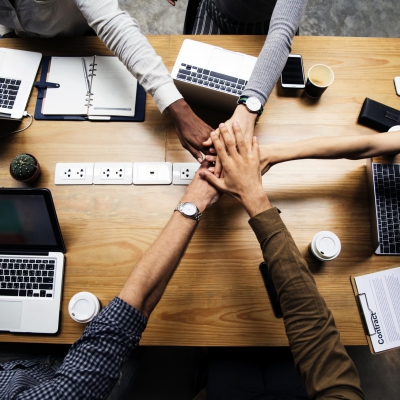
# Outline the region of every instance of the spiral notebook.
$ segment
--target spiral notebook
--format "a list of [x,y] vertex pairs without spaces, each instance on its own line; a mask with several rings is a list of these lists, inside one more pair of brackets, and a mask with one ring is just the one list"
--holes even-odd
[[34,84],[39,90],[35,114],[35,119],[99,120],[144,121],[145,91],[117,57],[111,56],[94,56],[87,57],[50,57],[43,60],[41,81]]

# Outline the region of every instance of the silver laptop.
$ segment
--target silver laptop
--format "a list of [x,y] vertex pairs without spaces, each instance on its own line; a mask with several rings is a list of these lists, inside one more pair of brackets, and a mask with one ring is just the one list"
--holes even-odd
[[178,89],[189,104],[197,104],[204,107],[231,113],[236,107],[238,98],[245,87],[250,77],[258,58],[244,54],[230,51],[225,49],[185,38],[171,74]]
[[400,255],[400,164],[386,163],[377,163],[372,161],[372,159],[368,159],[366,166],[370,215],[370,220],[373,249],[374,253],[378,255]]
[[42,55],[40,53],[4,48],[0,48],[0,119],[8,119],[17,120],[22,119],[36,76],[40,63]]
[[64,266],[64,258],[65,248],[50,191],[46,189],[8,189],[0,188],[0,330],[14,332],[45,333],[56,333],[58,330]]

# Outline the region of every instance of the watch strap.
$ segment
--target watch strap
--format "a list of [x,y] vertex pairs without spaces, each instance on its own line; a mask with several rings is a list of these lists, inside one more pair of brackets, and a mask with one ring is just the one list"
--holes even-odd
[[[249,97],[250,96],[240,96],[238,100],[237,99],[237,104],[242,104],[246,105],[246,102]],[[260,105],[260,109],[257,111],[258,117],[263,113],[263,109],[264,110],[262,105]],[[247,108],[249,111],[250,112],[254,112],[252,111]]]

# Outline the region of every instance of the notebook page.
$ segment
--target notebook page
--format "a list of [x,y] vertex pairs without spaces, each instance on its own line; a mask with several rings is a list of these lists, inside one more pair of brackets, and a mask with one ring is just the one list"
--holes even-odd
[[354,278],[359,295],[364,294],[366,301],[363,307],[363,311],[368,324],[371,325],[375,334],[370,336],[375,353],[379,352],[400,346],[400,267],[390,269],[357,277]]
[[47,88],[45,98],[43,102],[42,113],[45,115],[87,115],[87,100],[87,94],[86,81],[83,69],[82,58],[84,58],[86,63],[87,69],[89,74],[90,65],[93,61],[93,57],[57,57],[52,57],[47,80],[49,82],[61,84],[59,88]]
[[95,116],[124,116],[131,117],[135,116],[136,93],[137,89],[137,81],[117,57],[109,56],[95,56],[95,69],[93,78],[91,91],[92,95],[88,115]]

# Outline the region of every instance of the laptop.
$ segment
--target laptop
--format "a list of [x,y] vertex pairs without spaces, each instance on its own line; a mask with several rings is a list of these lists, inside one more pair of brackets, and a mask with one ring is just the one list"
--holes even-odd
[[374,253],[377,255],[400,255],[400,164],[374,162],[368,158],[366,166],[371,227],[371,231]]
[[58,330],[64,266],[64,258],[65,248],[51,194],[48,189],[10,189],[0,188],[0,331],[42,333],[56,333]]
[[19,120],[23,117],[36,76],[40,63],[42,55],[40,53],[4,48],[0,48],[0,119]]
[[185,38],[172,71],[171,75],[178,89],[189,104],[196,104],[206,108],[210,108],[225,112],[232,113],[236,107],[238,98],[247,84],[258,58],[241,53],[234,52],[218,47]]

